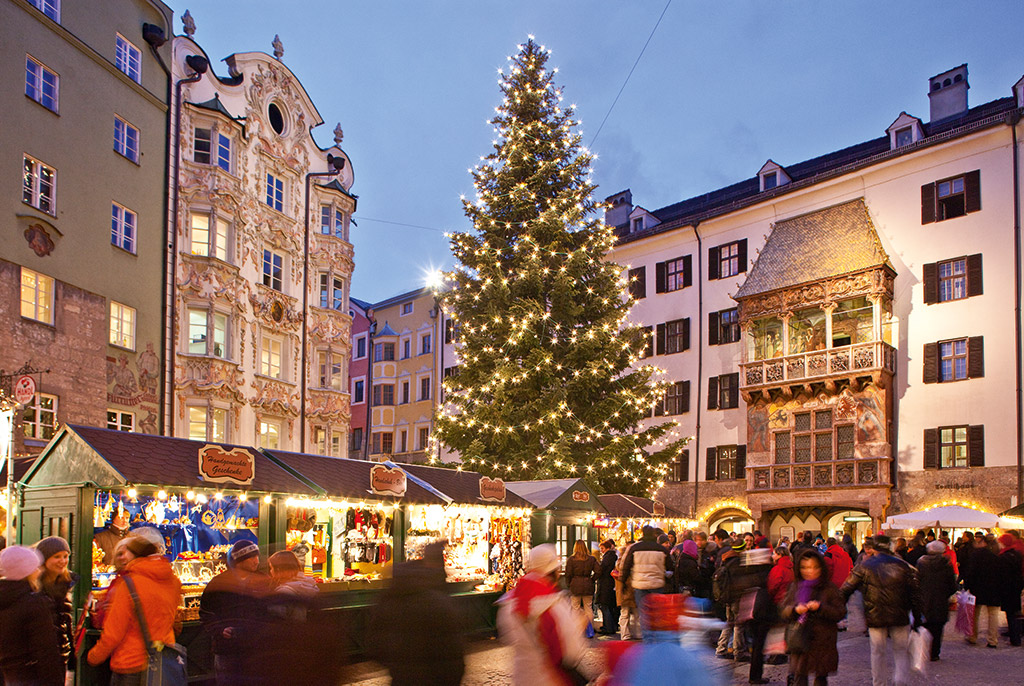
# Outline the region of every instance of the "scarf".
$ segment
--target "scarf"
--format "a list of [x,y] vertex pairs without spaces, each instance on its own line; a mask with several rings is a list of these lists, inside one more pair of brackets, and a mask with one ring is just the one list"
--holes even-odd
[[[796,598],[797,605],[805,604],[811,600],[818,580],[800,580],[797,587]],[[805,613],[799,617],[798,622],[802,623],[806,622],[809,613]]]

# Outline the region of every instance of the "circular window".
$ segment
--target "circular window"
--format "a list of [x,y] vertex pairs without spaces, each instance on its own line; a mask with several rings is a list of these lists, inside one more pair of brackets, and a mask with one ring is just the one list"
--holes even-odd
[[276,103],[271,103],[268,107],[268,116],[272,129],[278,134],[282,134],[285,127],[285,122],[283,113],[280,108]]

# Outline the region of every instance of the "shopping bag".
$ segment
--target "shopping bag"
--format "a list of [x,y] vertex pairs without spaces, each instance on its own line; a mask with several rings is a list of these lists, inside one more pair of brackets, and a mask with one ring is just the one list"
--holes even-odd
[[806,653],[809,649],[810,645],[810,641],[809,628],[804,622],[794,621],[786,625],[785,634],[786,652],[792,654],[798,655]]
[[786,650],[785,629],[785,625],[779,625],[771,627],[767,635],[763,651],[765,655],[778,655],[785,654]]
[[955,623],[955,627],[959,632],[965,636],[972,636],[974,633],[974,614],[976,598],[966,590],[960,591],[956,594],[957,604],[957,611]]
[[930,651],[932,639],[930,632],[922,626],[910,633],[908,650],[910,654],[911,667],[914,671],[924,674],[928,663],[930,659]]

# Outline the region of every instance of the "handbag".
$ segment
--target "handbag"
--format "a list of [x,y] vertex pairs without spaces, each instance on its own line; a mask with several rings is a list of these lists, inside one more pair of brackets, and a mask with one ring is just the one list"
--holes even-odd
[[788,623],[785,630],[785,640],[787,653],[800,655],[808,652],[810,645],[810,641],[809,628],[806,623],[795,621]]
[[186,686],[187,682],[186,657],[187,653],[185,648],[177,643],[169,644],[152,641],[136,590],[134,583],[130,575],[126,574],[124,578],[131,596],[136,616],[149,657],[148,667],[144,674],[143,686]]

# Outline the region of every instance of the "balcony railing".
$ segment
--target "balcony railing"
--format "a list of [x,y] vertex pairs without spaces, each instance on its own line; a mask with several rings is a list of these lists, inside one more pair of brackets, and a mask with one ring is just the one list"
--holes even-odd
[[744,390],[767,386],[775,386],[829,378],[865,374],[877,371],[895,372],[896,360],[896,349],[881,341],[868,342],[824,350],[811,351],[787,356],[742,363],[741,386]]
[[889,481],[888,470],[888,458],[857,458],[859,459],[753,466],[747,468],[752,480],[750,488],[754,491],[857,487],[887,485]]

